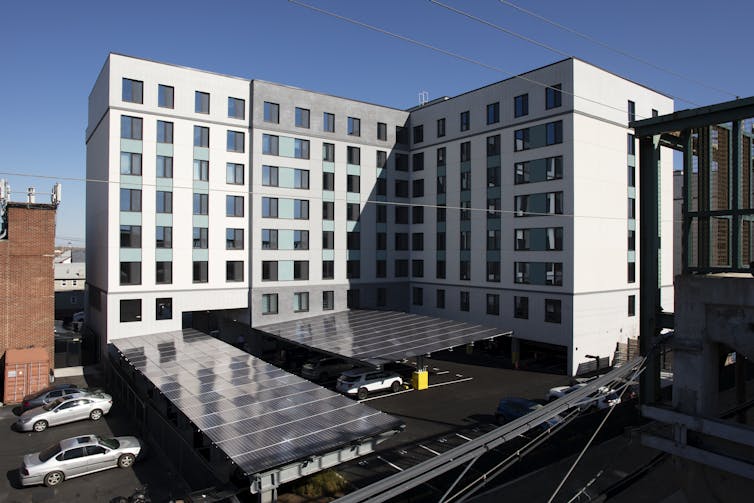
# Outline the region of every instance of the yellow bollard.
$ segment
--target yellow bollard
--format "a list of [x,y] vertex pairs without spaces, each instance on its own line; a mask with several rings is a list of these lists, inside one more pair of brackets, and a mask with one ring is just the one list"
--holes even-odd
[[423,390],[428,388],[428,371],[424,370],[414,371],[412,375],[412,385],[415,390]]

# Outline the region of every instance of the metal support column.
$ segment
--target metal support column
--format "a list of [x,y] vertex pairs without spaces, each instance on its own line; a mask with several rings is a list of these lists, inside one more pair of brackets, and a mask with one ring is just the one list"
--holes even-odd
[[640,213],[639,218],[640,258],[640,349],[643,356],[647,357],[645,370],[641,377],[641,403],[655,403],[660,397],[660,352],[652,350],[659,336],[660,295],[659,282],[659,190],[657,182],[660,170],[660,134],[640,138],[640,174],[639,187]]
[[742,134],[741,121],[735,119],[732,123],[732,132],[731,136],[732,146],[730,160],[730,189],[731,193],[730,206],[732,213],[730,224],[729,235],[731,237],[730,246],[731,267],[737,269],[742,266],[740,258],[740,233],[741,219],[739,199],[740,188],[741,188],[740,180],[742,157]]
[[692,194],[693,146],[693,139],[692,130],[688,129],[682,132],[683,154],[683,176],[682,199],[682,242],[681,244],[682,274],[688,274],[689,264],[689,259],[692,250],[691,235],[691,219],[688,214],[692,210],[690,205]]

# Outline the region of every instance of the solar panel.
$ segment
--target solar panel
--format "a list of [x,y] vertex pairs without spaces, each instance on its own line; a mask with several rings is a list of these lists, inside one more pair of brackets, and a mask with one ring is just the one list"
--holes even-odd
[[218,447],[222,450],[248,475],[340,448],[353,442],[399,428],[401,421],[287,372],[250,355],[224,342],[192,329],[115,340],[111,342],[127,362],[140,372]]
[[500,329],[458,321],[393,311],[352,310],[257,327],[260,331],[291,342],[374,364],[379,364],[427,354],[481,340],[489,339],[510,333]]

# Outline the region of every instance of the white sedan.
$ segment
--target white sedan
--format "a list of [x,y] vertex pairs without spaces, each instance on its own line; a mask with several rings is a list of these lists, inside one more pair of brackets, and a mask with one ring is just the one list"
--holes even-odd
[[23,412],[16,422],[16,427],[21,431],[32,431],[39,432],[44,431],[47,427],[89,418],[96,421],[109,412],[112,406],[112,397],[104,393],[94,393],[83,397],[73,397],[65,396],[43,406],[34,408]]
[[390,390],[395,393],[403,388],[403,381],[400,375],[390,372],[375,370],[354,369],[343,373],[338,379],[336,386],[336,390],[347,395],[356,395],[358,399],[362,400],[366,398],[370,392],[385,390]]

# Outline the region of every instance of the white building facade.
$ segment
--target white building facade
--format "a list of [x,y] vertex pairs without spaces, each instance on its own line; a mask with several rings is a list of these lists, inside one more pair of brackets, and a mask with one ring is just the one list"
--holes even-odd
[[[203,313],[253,327],[355,307],[404,310],[513,329],[515,338],[562,348],[570,374],[593,356],[611,356],[617,343],[638,335],[637,162],[627,123],[632,112],[639,118],[673,111],[672,99],[576,59],[570,59],[457,96],[405,111],[256,80],[245,80],[111,53],[90,95],[87,137],[87,246],[88,324],[103,340],[174,330]],[[662,235],[672,236],[672,157],[662,159]],[[672,248],[663,248],[662,286],[665,297],[672,303]]]

